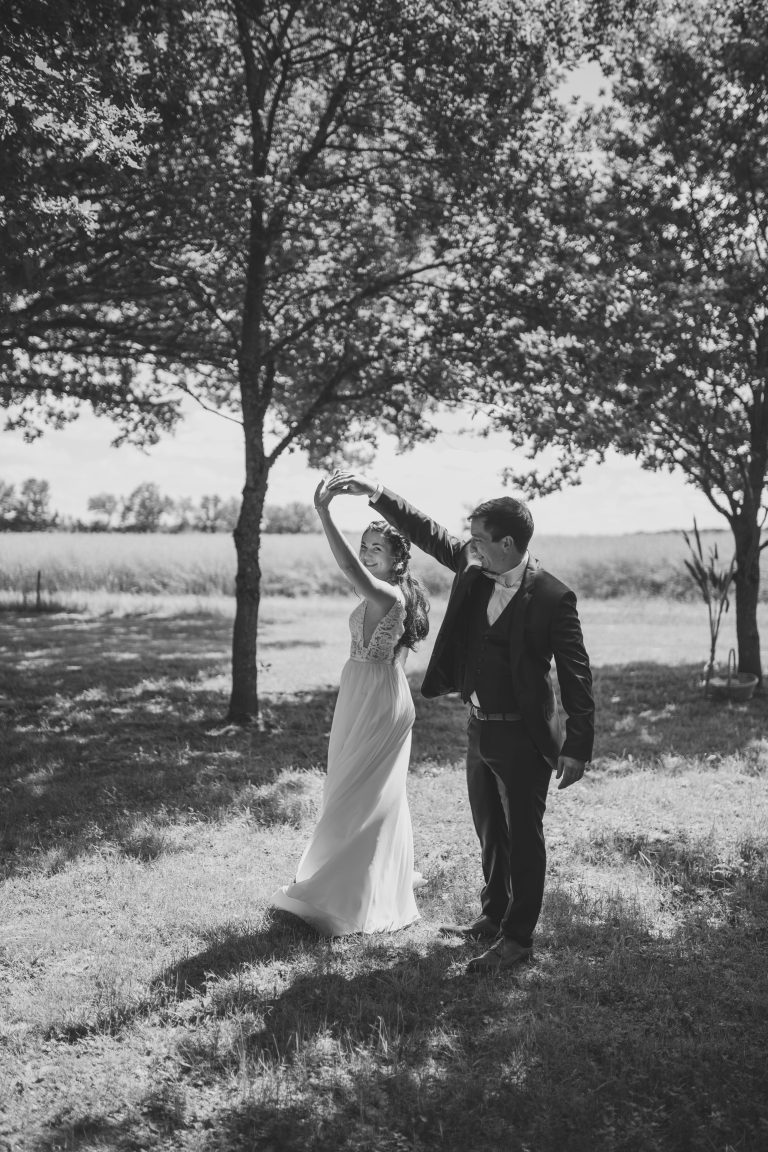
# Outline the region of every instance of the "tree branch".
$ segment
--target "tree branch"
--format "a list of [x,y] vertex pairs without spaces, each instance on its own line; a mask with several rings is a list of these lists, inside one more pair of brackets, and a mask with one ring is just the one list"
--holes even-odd
[[352,373],[357,372],[374,362],[374,357],[363,357],[349,364],[340,364],[330,378],[322,387],[320,392],[304,412],[292,425],[267,458],[270,467],[288,446],[309,429],[316,416],[334,400],[339,398],[336,393],[336,388],[341,381]]

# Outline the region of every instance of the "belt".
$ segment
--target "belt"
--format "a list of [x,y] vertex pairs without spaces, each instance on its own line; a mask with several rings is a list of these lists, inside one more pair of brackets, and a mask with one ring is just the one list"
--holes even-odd
[[469,713],[470,717],[483,721],[520,721],[522,718],[520,714],[516,712],[512,712],[492,713],[486,712],[470,703],[469,708]]

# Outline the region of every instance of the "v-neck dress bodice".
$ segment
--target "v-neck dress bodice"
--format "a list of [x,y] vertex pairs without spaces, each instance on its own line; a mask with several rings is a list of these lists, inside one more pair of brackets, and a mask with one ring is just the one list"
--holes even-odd
[[369,602],[363,599],[353,611],[349,619],[351,638],[350,658],[357,661],[385,662],[391,663],[397,658],[396,647],[404,632],[405,612],[404,602],[398,598],[374,627],[367,644],[365,642],[365,623],[369,610]]

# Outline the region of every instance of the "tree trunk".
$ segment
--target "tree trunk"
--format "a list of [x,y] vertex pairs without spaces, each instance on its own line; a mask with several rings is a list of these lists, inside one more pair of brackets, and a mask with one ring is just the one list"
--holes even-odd
[[736,622],[738,653],[738,671],[758,675],[760,687],[762,685],[762,675],[760,641],[757,619],[757,613],[760,578],[760,530],[756,517],[744,517],[732,521],[731,525],[734,535],[737,565],[735,578]]
[[261,453],[263,469],[248,476],[243,492],[243,499],[234,536],[237,555],[236,594],[236,611],[233,632],[232,659],[232,687],[228,715],[229,722],[245,724],[257,721],[259,712],[257,650],[258,624],[261,590],[260,546],[262,516],[267,487],[268,472]]
[[[269,143],[264,134],[264,99],[267,83],[262,70],[266,54],[254,44],[254,35],[259,36],[259,4],[253,5],[246,0],[234,0],[233,9],[237,26],[250,123],[252,177],[248,231],[248,248],[245,274],[238,370],[245,444],[245,484],[241,509],[234,535],[237,553],[236,610],[233,638],[232,670],[233,680],[228,718],[237,724],[258,721],[259,709],[257,665],[257,649],[261,572],[259,563],[262,519],[270,465],[264,446],[264,433],[274,382],[274,365],[265,360],[264,306],[270,233],[267,227],[267,211],[261,189],[261,181],[268,169]],[[272,228],[271,243],[279,240]]]

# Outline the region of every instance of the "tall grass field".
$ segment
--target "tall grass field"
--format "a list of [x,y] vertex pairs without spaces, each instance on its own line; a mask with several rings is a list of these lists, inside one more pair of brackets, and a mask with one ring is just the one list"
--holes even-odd
[[[232,596],[234,591],[235,553],[232,537],[222,534],[139,535],[127,534],[0,533],[0,592],[17,598],[34,594],[39,573],[44,595],[102,590],[111,593],[211,596]],[[532,550],[541,561],[584,597],[595,599],[659,596],[675,599],[695,599],[698,595],[682,561],[688,554],[681,532],[616,536],[536,536]],[[331,558],[325,539],[319,535],[264,535],[262,552],[263,590],[266,595],[298,596],[335,594],[346,591],[347,585]],[[452,575],[423,554],[415,551],[413,566],[433,595],[447,592]],[[705,548],[716,543],[722,558],[729,559],[733,548],[728,532],[704,534]]]

